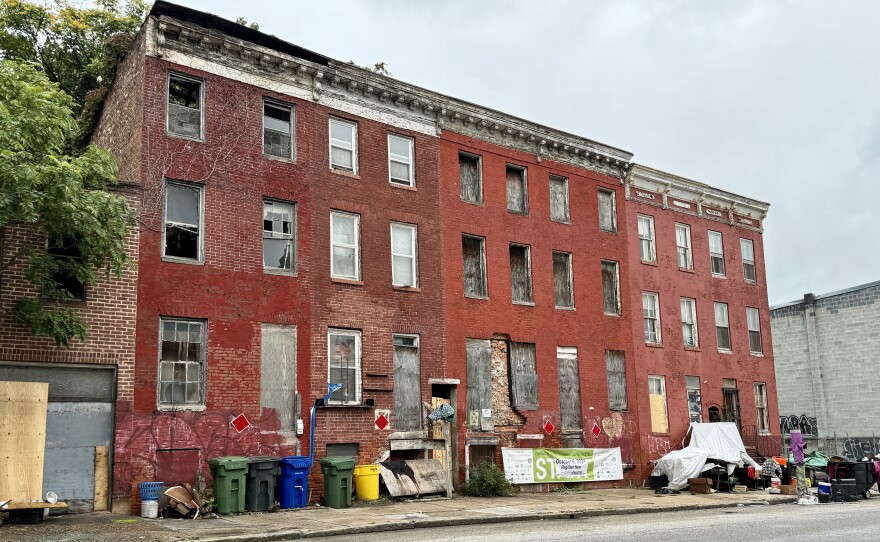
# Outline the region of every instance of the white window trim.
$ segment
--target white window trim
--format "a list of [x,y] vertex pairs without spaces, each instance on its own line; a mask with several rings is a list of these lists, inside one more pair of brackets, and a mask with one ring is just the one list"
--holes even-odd
[[[359,170],[358,165],[358,123],[335,117],[330,117],[328,125],[329,154],[328,159],[330,169],[334,171],[357,175]],[[350,149],[337,145],[338,148],[352,152],[352,171],[348,171],[345,167],[334,167],[332,150],[334,146],[334,139],[332,135],[332,123],[336,123],[350,127],[352,131],[352,148]]]
[[[724,257],[723,237],[722,233],[711,230],[708,233],[709,242],[710,264],[710,271],[712,276],[717,277],[726,277],[726,263]],[[716,273],[713,268],[712,263],[712,257],[720,257],[722,264],[722,273]],[[720,253],[712,251],[712,241],[713,234],[717,235],[721,246],[721,251]]]
[[642,292],[643,322],[646,317],[644,315],[644,305],[645,297],[647,296],[653,299],[653,308],[655,315],[654,319],[656,322],[655,327],[656,341],[649,341],[647,337],[645,337],[646,344],[658,345],[662,344],[660,312],[659,294],[655,292]]
[[[611,206],[612,230],[605,230],[601,228],[601,222],[599,230],[606,233],[618,233],[618,228],[616,206],[616,192],[615,190],[599,188],[597,193],[603,193],[610,196]],[[598,201],[601,203],[601,200]]]
[[[648,375],[649,391],[649,397],[652,395],[659,395],[663,397],[664,403],[665,422],[666,427],[664,431],[655,432],[653,428],[653,414],[650,410],[650,403],[649,406],[649,412],[652,423],[651,432],[654,433],[665,434],[669,432],[669,421],[668,400],[665,382],[665,375]],[[651,393],[651,381],[660,381],[660,393],[658,394]]]
[[[156,403],[158,411],[204,411],[206,407],[207,391],[207,368],[208,320],[176,317],[159,317],[159,323],[157,357],[156,392]],[[200,403],[169,403],[161,401],[161,377],[163,326],[166,321],[197,323],[202,326],[202,351],[200,363]]]
[[[693,270],[693,258],[691,236],[691,230],[690,225],[681,223],[675,223],[676,231],[676,258],[678,263],[678,250],[684,248],[686,251],[687,258],[686,267],[681,267],[679,262],[679,268],[682,269]],[[678,244],[678,237],[677,233],[680,227],[686,232],[686,237],[687,246],[682,246]]]
[[[333,278],[358,281],[361,280],[360,257],[360,214],[334,210],[330,214],[330,254],[331,276]],[[333,219],[334,215],[349,217],[354,218],[354,239],[355,241],[353,245],[349,245],[337,243],[333,240]],[[335,270],[333,254],[333,249],[336,245],[347,248],[354,248],[354,257],[355,277],[337,274]]]
[[[640,245],[640,258],[642,262],[657,263],[656,246],[656,239],[654,223],[654,218],[649,215],[637,214],[637,224],[640,225],[643,219],[648,221],[649,229],[647,233],[648,237],[643,237],[641,230],[641,227],[638,227],[638,234]],[[641,241],[649,241],[650,253],[648,254],[648,258],[641,258]]]
[[[553,218],[553,208],[550,209],[550,217],[551,221],[562,224],[571,224],[570,193],[570,189],[569,178],[561,175],[550,174],[548,182],[548,189],[552,196],[552,190],[550,190],[551,183],[555,180],[562,181],[565,188],[565,196],[564,200],[565,208],[565,213],[569,217],[565,219]],[[551,202],[552,204],[552,197]]]
[[[727,303],[719,302],[714,302],[713,309],[713,315],[715,320],[716,336],[716,342],[717,344],[717,328],[721,327],[725,327],[728,331],[728,339],[730,343],[730,348],[723,348],[716,344],[718,347],[718,352],[728,353],[732,352],[732,338],[730,330],[730,324],[729,307]],[[727,322],[725,326],[720,326],[718,321],[717,310],[716,306],[723,305],[725,308],[725,314]]]
[[[272,159],[294,162],[296,161],[296,142],[295,105],[264,97],[263,100],[263,129],[261,135],[261,151],[263,156],[267,158]],[[267,104],[273,107],[281,109],[288,109],[291,115],[290,126],[291,147],[289,157],[282,157],[275,155],[265,153],[265,107]]]
[[331,397],[329,404],[350,405],[357,405],[361,403],[362,397],[362,330],[338,328],[328,328],[327,341],[327,383],[331,385],[331,373],[330,375],[332,354],[331,350],[332,346],[330,339],[331,335],[355,336],[355,399],[348,401],[336,400]]
[[[262,210],[264,219],[265,208],[266,204],[281,205],[287,205],[291,207],[291,236],[290,240],[291,246],[291,269],[285,269],[274,267],[266,267],[265,262],[265,254],[263,257],[263,269],[266,274],[279,274],[296,276],[298,265],[298,225],[297,214],[298,208],[295,202],[273,199],[264,197]],[[262,234],[265,235],[265,229]],[[278,238],[283,240],[283,237]]]
[[[390,229],[391,252],[392,268],[392,285],[398,287],[418,288],[419,283],[418,268],[418,225],[399,222],[391,222]],[[394,256],[406,257],[410,259],[411,263],[411,268],[413,279],[413,285],[398,284],[394,282]],[[411,244],[412,256],[400,254],[395,254],[394,249],[394,240],[393,233],[395,227],[408,229],[412,231]]]
[[[764,435],[770,435],[769,424],[769,407],[767,397],[767,388],[765,382],[754,382],[755,401],[756,413],[756,425],[760,426],[760,420],[763,419],[765,430],[759,430],[759,434]],[[759,402],[759,398],[763,399],[763,408],[760,407]],[[764,415],[761,417],[761,410],[763,410]]]
[[[188,75],[180,72],[172,71],[168,71],[166,79],[165,94],[166,121],[165,126],[165,132],[167,136],[194,141],[205,141],[205,91],[206,83],[204,79]],[[178,79],[191,82],[199,83],[200,87],[199,92],[200,132],[199,137],[191,137],[173,132],[169,129],[169,111],[168,107],[169,103],[170,83],[172,79]]]
[[[408,137],[395,134],[388,134],[388,165],[389,183],[393,185],[405,186],[413,188],[416,186],[415,179],[414,148],[414,142],[413,138]],[[394,179],[391,174],[391,164],[394,160],[399,163],[404,163],[409,166],[410,178],[406,183],[399,179]],[[404,141],[408,144],[409,150],[408,162],[403,162],[400,155],[392,155],[391,148],[391,139],[396,139]],[[392,159],[392,156],[397,157]]]
[[[741,257],[743,265],[743,273],[744,281],[752,284],[757,282],[757,270],[755,262],[754,243],[751,239],[740,238],[741,252]],[[755,279],[750,279],[745,276],[745,267],[746,263],[751,265],[755,275]],[[743,248],[745,243],[747,243],[751,246],[752,258],[751,260],[746,260]]]
[[[763,337],[760,322],[760,312],[758,308],[748,307],[746,309],[747,332],[749,335],[749,349],[751,355],[759,356],[763,356]],[[752,350],[751,339],[751,333],[757,332],[760,340],[761,351]],[[750,313],[754,313],[757,320],[757,329],[752,329]]]
[[[163,215],[161,247],[162,260],[167,262],[182,263],[194,265],[203,265],[204,261],[205,203],[205,186],[200,184],[168,179],[165,179],[163,190]],[[168,256],[165,254],[166,246],[166,236],[168,220],[167,215],[168,204],[167,200],[168,194],[167,185],[176,185],[195,188],[199,191],[199,220],[198,259],[183,258],[176,256]]]
[[[392,336],[392,346],[395,347],[399,346],[401,347],[416,348],[420,348],[420,335],[416,334],[394,333]],[[394,340],[398,338],[413,339],[413,345],[402,345],[394,344]]]
[[[694,340],[694,344],[683,344],[687,348],[699,348],[698,327],[696,311],[696,300],[693,298],[682,297],[680,300],[680,305],[687,301],[689,306],[689,315],[692,320]],[[684,312],[682,309],[682,322],[683,326],[686,322],[684,320]],[[683,343],[684,341],[684,330],[682,330],[683,334]]]

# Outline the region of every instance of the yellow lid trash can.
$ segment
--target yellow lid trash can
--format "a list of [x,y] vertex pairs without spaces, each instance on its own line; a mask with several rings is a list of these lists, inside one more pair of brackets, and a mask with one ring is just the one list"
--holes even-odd
[[380,466],[372,464],[365,465],[356,465],[353,475],[355,484],[357,500],[377,500],[379,497],[379,482]]

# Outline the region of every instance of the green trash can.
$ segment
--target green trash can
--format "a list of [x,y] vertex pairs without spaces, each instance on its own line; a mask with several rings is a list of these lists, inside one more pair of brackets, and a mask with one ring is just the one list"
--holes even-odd
[[249,462],[248,457],[230,456],[214,458],[208,461],[214,483],[214,509],[216,513],[224,515],[241,513],[245,512],[245,488]]
[[320,460],[322,471],[324,478],[324,497],[326,506],[333,508],[346,508],[351,506],[352,502],[352,476],[355,465],[355,458],[351,457],[329,457]]
[[250,457],[247,478],[245,496],[245,509],[250,512],[262,512],[267,511],[275,505],[275,479],[279,472],[279,459],[275,457]]

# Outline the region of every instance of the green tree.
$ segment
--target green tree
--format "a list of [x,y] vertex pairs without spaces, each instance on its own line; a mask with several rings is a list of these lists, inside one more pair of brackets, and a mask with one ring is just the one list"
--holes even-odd
[[[124,247],[134,221],[123,196],[109,192],[107,187],[115,182],[116,163],[107,151],[90,145],[78,153],[66,153],[66,142],[76,127],[72,115],[73,99],[32,65],[0,59],[0,230],[5,232],[9,226],[26,225],[16,230],[36,232],[14,254],[3,254],[0,280],[4,280],[17,263],[27,258],[27,278],[41,294],[16,300],[13,316],[29,327],[34,334],[52,337],[58,345],[67,346],[73,338],[87,340],[87,323],[65,302],[71,298],[70,281],[84,285],[94,284],[100,274],[119,276],[126,267],[134,265]],[[61,249],[51,253],[46,248],[45,239]]]

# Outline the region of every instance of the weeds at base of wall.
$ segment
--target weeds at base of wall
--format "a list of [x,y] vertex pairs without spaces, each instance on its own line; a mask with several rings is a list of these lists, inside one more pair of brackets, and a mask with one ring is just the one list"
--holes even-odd
[[501,497],[513,495],[517,488],[507,480],[502,470],[497,467],[494,463],[489,462],[485,462],[471,467],[469,481],[462,487],[464,495],[475,497]]

